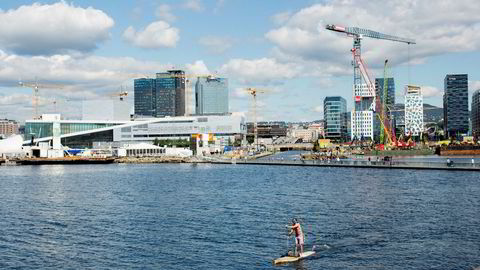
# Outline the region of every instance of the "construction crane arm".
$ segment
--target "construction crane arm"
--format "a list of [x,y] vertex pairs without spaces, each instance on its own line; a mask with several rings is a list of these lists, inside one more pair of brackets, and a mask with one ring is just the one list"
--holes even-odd
[[394,41],[401,42],[409,44],[416,44],[415,40],[413,39],[405,38],[392,35],[384,34],[379,32],[361,28],[357,27],[344,27],[331,24],[330,24],[326,26],[327,31],[328,30],[345,33],[345,34],[360,37],[367,37]]

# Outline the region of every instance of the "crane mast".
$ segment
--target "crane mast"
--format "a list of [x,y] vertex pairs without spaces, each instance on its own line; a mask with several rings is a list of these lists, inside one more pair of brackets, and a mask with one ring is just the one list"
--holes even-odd
[[385,125],[384,108],[369,74],[365,64],[362,59],[361,54],[361,40],[365,37],[394,41],[409,44],[416,44],[415,40],[382,33],[357,27],[346,27],[330,24],[326,25],[327,30],[343,33],[353,38],[353,47],[351,51],[353,55],[353,59],[352,64],[354,68],[353,94],[355,103],[351,113],[351,139],[368,137],[374,140],[374,113],[378,114],[380,118],[382,129]]

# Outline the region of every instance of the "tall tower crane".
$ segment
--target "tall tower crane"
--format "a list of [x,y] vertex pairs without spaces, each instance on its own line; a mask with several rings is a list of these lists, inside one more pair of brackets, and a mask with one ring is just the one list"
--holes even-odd
[[27,87],[32,88],[33,92],[32,100],[32,104],[34,108],[34,113],[33,118],[36,119],[39,117],[38,112],[38,93],[40,88],[55,89],[62,89],[64,85],[50,84],[40,84],[36,81],[32,83],[28,82],[24,82],[20,81],[19,84],[22,87]]
[[[353,93],[355,104],[354,108],[351,113],[351,121],[352,139],[364,137],[370,137],[373,141],[373,113],[376,112],[383,116],[382,106],[379,98],[375,90],[375,86],[361,57],[361,41],[363,37],[368,37],[378,39],[388,40],[410,44],[416,44],[415,40],[386,34],[366,29],[355,27],[346,27],[330,24],[326,26],[327,30],[343,33],[353,38],[353,47],[351,51],[353,55],[354,78]],[[361,83],[363,79],[365,83]]]
[[257,93],[264,93],[267,91],[254,88],[246,88],[245,90],[250,94],[252,95],[253,99],[253,106],[254,124],[253,128],[254,130],[254,142],[256,145],[256,149],[254,150],[258,151],[258,139],[257,120],[257,110],[256,101]]

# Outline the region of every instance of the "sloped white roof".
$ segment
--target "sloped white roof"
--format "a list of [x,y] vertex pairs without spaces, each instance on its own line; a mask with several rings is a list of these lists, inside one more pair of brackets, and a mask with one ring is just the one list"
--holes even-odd
[[5,153],[21,153],[22,151],[23,137],[20,135],[15,135],[3,140],[0,140],[0,154]]
[[131,144],[123,148],[128,149],[163,149],[163,148],[152,144],[144,143],[140,143],[136,144]]

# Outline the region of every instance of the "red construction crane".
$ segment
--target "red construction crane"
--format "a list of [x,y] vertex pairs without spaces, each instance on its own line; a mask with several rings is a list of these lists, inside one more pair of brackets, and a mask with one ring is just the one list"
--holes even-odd
[[[373,133],[369,134],[365,134],[365,129],[361,129],[368,123],[372,123],[373,116],[369,113],[355,114],[355,111],[362,111],[366,112],[371,111],[377,112],[383,119],[383,110],[380,99],[375,92],[375,86],[370,77],[366,66],[361,57],[361,38],[366,37],[387,40],[411,44],[416,44],[415,40],[386,34],[366,29],[355,27],[346,27],[330,24],[326,26],[327,30],[343,33],[353,38],[353,47],[351,51],[353,55],[354,77],[354,95],[355,105],[352,111],[352,138],[359,138],[365,135],[371,136],[373,140]],[[373,126],[369,128],[373,132]],[[365,83],[362,83],[362,78]]]

